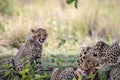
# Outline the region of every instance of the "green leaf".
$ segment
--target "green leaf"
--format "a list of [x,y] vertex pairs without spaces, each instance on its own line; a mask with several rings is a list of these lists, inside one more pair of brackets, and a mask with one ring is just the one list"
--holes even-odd
[[35,77],[35,79],[40,79],[42,77],[40,75],[36,74]]
[[29,71],[31,69],[25,69],[25,71],[24,69],[25,73]]
[[18,72],[22,75],[28,72],[29,70],[30,69],[26,69]]
[[68,61],[68,62],[75,63],[76,61],[76,59],[74,58],[70,58]]
[[79,76],[78,80],[82,80],[82,76]]
[[77,6],[78,0],[75,0],[75,4],[74,2],[75,8],[78,8],[78,4]]
[[63,46],[62,45],[66,43],[66,40],[65,39],[61,39],[59,43],[59,47]]
[[74,80],[78,80],[75,78],[71,79]]
[[74,2],[76,0],[66,0],[67,4],[70,4]]
[[12,72],[10,71],[6,71],[5,74],[5,76],[7,76]]
[[19,71],[19,74],[21,74],[23,79],[27,78],[26,77],[26,76],[25,72],[26,74],[25,70],[21,70],[23,71]]
[[40,80],[50,80],[50,75],[48,73],[44,73],[41,77]]
[[97,74],[90,74],[92,75],[87,75],[86,78],[91,80],[95,80],[94,79],[96,75]]
[[61,62],[65,62],[65,60],[64,59],[60,59],[59,57],[58,61]]
[[101,76],[101,80],[107,80],[107,78],[105,74],[102,74]]
[[53,58],[56,58],[56,55],[51,54],[50,56]]
[[77,6],[78,0],[66,0],[67,5],[68,4],[72,4],[74,1],[75,8],[78,8],[78,4]]
[[51,60],[53,64],[55,61],[55,59],[53,58]]
[[31,65],[30,64],[26,64],[25,67],[26,68],[30,68]]
[[57,62],[57,65],[59,69],[63,69],[63,67],[61,63],[59,62]]
[[110,69],[110,67],[108,67],[104,69],[106,70],[104,71],[109,71]]
[[9,65],[7,64],[3,64],[2,67],[8,69],[9,67]]

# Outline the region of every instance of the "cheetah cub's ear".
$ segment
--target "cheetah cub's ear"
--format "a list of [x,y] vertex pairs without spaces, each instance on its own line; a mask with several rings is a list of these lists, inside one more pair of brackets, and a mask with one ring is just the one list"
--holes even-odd
[[120,39],[115,42],[117,42],[119,47],[120,47]]
[[32,28],[31,31],[34,35],[35,31],[34,28],[33,30]]

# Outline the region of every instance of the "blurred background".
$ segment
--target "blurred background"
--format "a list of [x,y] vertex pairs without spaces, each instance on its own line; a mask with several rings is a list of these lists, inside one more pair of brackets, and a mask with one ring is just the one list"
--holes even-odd
[[[5,57],[12,56],[16,54],[17,54],[19,48],[24,42],[26,38],[30,33],[30,29],[35,29],[39,27],[44,28],[48,31],[48,38],[45,43],[44,46],[43,57],[43,61],[47,62],[54,62],[54,60],[49,56],[56,57],[52,55],[58,55],[62,59],[67,59],[67,61],[62,61],[65,62],[70,62],[71,60],[72,64],[70,65],[75,65],[76,57],[80,52],[81,47],[88,46],[90,46],[96,43],[97,41],[102,40],[106,41],[107,43],[112,44],[115,40],[120,39],[120,0],[78,0],[78,9],[74,8],[74,4],[68,5],[65,0],[11,0],[0,0],[0,51],[1,63],[7,59],[3,57]],[[48,68],[48,64],[44,64],[44,62],[43,63],[43,64],[47,66]],[[75,56],[73,57],[70,56]]]

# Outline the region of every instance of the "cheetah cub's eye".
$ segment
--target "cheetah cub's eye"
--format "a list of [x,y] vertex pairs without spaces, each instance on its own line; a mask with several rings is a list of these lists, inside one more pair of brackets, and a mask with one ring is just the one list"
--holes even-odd
[[35,33],[35,30],[33,29],[30,30],[32,31],[30,32]]
[[47,35],[48,34],[44,34],[45,38]]

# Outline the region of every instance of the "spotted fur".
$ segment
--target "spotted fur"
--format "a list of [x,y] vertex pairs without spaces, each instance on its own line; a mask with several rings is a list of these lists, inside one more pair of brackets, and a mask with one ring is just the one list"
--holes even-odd
[[98,51],[95,50],[91,47],[84,47],[81,51],[81,52],[78,57],[77,62],[79,67],[81,67],[84,61],[88,60],[89,59],[97,60],[98,62]]
[[76,75],[74,71],[76,71],[71,67],[69,67],[62,70],[57,69],[59,68],[54,68],[52,72],[52,75],[51,80],[72,80],[75,76],[76,78]]
[[99,54],[99,58],[100,64],[106,64],[113,63],[117,63],[118,58],[120,55],[120,45],[119,47],[118,42],[116,42],[112,45],[111,46],[102,41],[101,41],[97,42],[97,43],[94,47],[95,50],[99,52],[98,56]]
[[36,72],[39,74],[41,74],[42,68],[41,70],[42,62],[41,64],[42,49],[42,45],[46,39],[47,37],[47,31],[44,29],[40,28],[36,30],[31,30],[32,32],[32,34],[28,37],[23,45],[23,47],[22,45],[18,52],[16,56],[14,57],[12,62],[15,63],[13,65],[15,70],[18,71],[24,70],[23,69],[26,63],[26,60],[23,60],[27,57],[28,60],[31,66],[35,61],[36,67]]
[[120,80],[120,64],[116,65],[110,67],[109,76],[109,80]]

